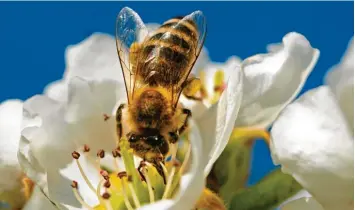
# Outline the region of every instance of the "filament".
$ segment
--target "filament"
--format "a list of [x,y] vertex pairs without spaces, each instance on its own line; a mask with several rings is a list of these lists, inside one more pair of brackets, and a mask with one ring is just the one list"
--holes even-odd
[[189,160],[191,152],[191,144],[189,144],[188,148],[186,153],[182,164],[179,170],[179,174],[181,175],[184,171],[187,164]]
[[82,167],[81,166],[81,165],[78,159],[75,159],[76,162],[80,172],[83,178],[90,189],[96,194],[96,190],[95,189],[91,183],[88,178],[85,174]]
[[133,210],[133,208],[128,198],[128,196],[126,192],[125,185],[123,178],[121,178],[122,191],[124,200],[124,202],[128,210]]
[[129,180],[128,182],[128,186],[131,192],[134,203],[136,208],[139,208],[140,207],[140,203],[136,193],[132,184]]
[[177,167],[173,166],[168,178],[167,184],[164,192],[163,197],[162,199],[166,199],[170,190],[174,176],[176,168]]
[[78,191],[77,188],[72,188],[74,194],[76,198],[80,203],[81,205],[90,210],[94,210],[94,208],[92,207],[83,200],[81,196],[80,196]]
[[104,200],[104,205],[105,203],[106,210],[113,210],[113,208],[109,200]]
[[147,175],[147,170],[142,169],[144,170],[143,173],[144,177],[145,177],[148,189],[150,201],[150,203],[153,203],[155,199],[153,189],[152,190],[152,186],[148,173]]

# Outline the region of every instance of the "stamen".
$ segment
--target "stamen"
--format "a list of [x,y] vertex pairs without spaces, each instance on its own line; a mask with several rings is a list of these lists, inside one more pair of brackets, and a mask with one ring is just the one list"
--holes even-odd
[[106,170],[102,170],[101,169],[100,174],[105,180],[109,180],[109,175],[107,171]]
[[106,209],[107,210],[113,210],[113,208],[109,200],[109,198],[112,196],[107,192],[105,192],[102,196],[103,200],[104,198],[104,202]]
[[72,157],[77,160],[78,159],[80,158],[80,153],[79,153],[75,151],[72,152]]
[[187,151],[184,158],[183,162],[179,170],[179,173],[181,176],[184,171],[189,160],[191,152],[191,144],[189,144],[188,147]]
[[99,200],[100,204],[104,203],[103,202],[103,201],[100,194],[101,192],[101,186],[102,186],[104,181],[106,180],[102,179],[101,179],[98,184],[96,192],[96,195]]
[[81,175],[90,189],[95,193],[96,193],[96,190],[95,189],[89,180],[87,176],[86,176],[84,171],[78,159],[79,159],[80,155],[78,152],[74,151],[72,154],[72,156],[75,160],[79,170],[81,174]]
[[169,173],[168,172],[165,166],[161,161],[160,164],[162,166],[165,176]]
[[104,187],[106,188],[110,188],[111,184],[109,180],[106,180],[104,183]]
[[78,191],[78,183],[76,181],[72,181],[72,184],[71,184],[73,191],[74,195],[78,201],[79,201],[81,205],[90,210],[91,210],[95,209],[92,207],[83,200]]
[[119,171],[119,165],[117,157],[121,158],[121,154],[118,148],[112,151],[112,154],[114,158],[114,164],[116,171]]
[[177,143],[173,144],[171,144],[171,153],[172,157],[171,155],[171,159],[173,162],[176,158],[176,156],[178,148]]
[[98,149],[97,156],[100,158],[104,158],[105,154],[105,151],[101,149],[99,151]]
[[149,176],[148,173],[147,175],[148,169],[144,168],[143,168],[143,172],[142,173],[146,181],[148,189],[150,201],[150,203],[153,203],[155,199],[155,197],[152,186]]
[[173,166],[171,170],[170,174],[168,178],[167,183],[162,199],[167,199],[168,196],[170,192],[170,190],[174,176],[175,175],[176,167],[178,167],[180,164],[176,161],[174,161],[173,164]]
[[133,208],[128,198],[128,196],[126,192],[124,180],[124,176],[127,176],[127,173],[125,172],[121,172],[117,174],[121,181],[122,188],[122,192],[124,201],[125,204],[127,209],[129,210],[133,210]]
[[97,155],[98,159],[97,157],[96,164],[97,164],[96,167],[100,174],[101,168],[101,159],[105,157],[105,153],[104,150],[100,149],[99,151],[98,149]]
[[106,121],[111,117],[106,114],[103,114],[104,120],[105,121]]
[[85,144],[84,147],[83,152],[89,152],[90,151],[90,147],[89,146]]
[[140,206],[140,202],[136,193],[132,184],[132,177],[130,176],[127,177],[128,179],[127,178],[128,182],[128,186],[131,192],[134,203],[136,208],[139,208]]

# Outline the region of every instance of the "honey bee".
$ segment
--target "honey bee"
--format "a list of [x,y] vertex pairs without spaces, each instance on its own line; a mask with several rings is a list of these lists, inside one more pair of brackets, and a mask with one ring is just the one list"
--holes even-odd
[[130,130],[125,133],[130,146],[136,155],[151,163],[163,178],[165,183],[165,175],[161,165],[169,151],[169,145],[177,142],[180,134],[188,127],[188,120],[191,116],[191,111],[183,107],[179,102],[180,95],[184,94],[187,98],[198,99],[195,95],[201,88],[201,81],[189,74],[202,48],[206,33],[206,22],[202,12],[196,11],[184,17],[175,17],[165,22],[153,32],[149,33],[141,18],[132,9],[125,7],[119,12],[116,23],[116,38],[117,50],[125,82],[128,104],[121,104],[116,111],[117,133],[120,140],[123,134],[122,125],[122,112],[125,108],[127,115],[126,121]]

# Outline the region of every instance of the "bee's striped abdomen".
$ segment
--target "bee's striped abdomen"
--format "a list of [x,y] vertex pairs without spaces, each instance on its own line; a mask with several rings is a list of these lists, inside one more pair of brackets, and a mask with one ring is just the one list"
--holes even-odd
[[195,59],[198,33],[195,23],[191,20],[182,20],[183,17],[177,17],[167,21],[159,28],[144,42],[142,50],[142,57],[145,62],[141,66],[140,73],[150,83],[158,83],[163,86],[167,85],[176,84],[182,81],[186,77],[188,72],[186,70],[192,63]]

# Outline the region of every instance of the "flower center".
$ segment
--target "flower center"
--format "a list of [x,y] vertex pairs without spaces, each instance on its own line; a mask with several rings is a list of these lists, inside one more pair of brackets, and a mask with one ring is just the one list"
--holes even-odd
[[204,71],[201,71],[199,75],[200,79],[202,83],[201,93],[202,91],[203,98],[207,99],[211,104],[217,103],[221,95],[226,87],[224,71],[222,69],[218,69],[215,73],[213,79],[213,90],[212,95],[208,95],[207,91],[206,90],[206,76]]
[[[128,140],[122,137],[117,148],[111,152],[114,159],[113,165],[114,171],[106,170],[101,167],[101,161],[105,156],[105,151],[101,150],[97,151],[96,167],[101,179],[95,187],[85,173],[79,159],[81,155],[79,152],[75,151],[71,154],[86,184],[97,197],[100,204],[91,207],[79,193],[79,186],[77,181],[72,181],[72,188],[77,200],[87,209],[103,210],[122,209],[132,210],[141,207],[142,205],[152,203],[158,200],[172,198],[179,188],[179,181],[181,176],[185,171],[189,158],[191,150],[190,144],[184,151],[180,151],[177,155],[177,144],[171,146],[171,154],[162,166],[166,177],[166,185],[154,166],[148,162],[141,161],[136,169],[134,162],[133,150],[129,148]],[[125,170],[119,170],[120,159],[123,160]],[[84,154],[91,150],[86,144],[83,150]],[[183,159],[182,163],[177,159]]]
[[21,209],[30,198],[32,194],[34,186],[34,185],[33,181],[28,178],[27,176],[23,175],[16,181],[18,181],[18,185],[13,188],[13,189],[0,192],[0,209]]

